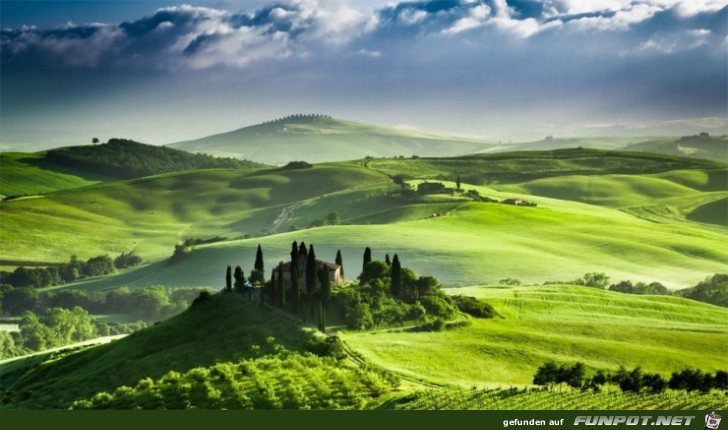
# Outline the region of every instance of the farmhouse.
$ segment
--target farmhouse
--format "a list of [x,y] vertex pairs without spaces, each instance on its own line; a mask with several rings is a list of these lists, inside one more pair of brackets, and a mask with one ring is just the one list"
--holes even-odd
[[454,189],[450,187],[445,187],[443,183],[437,182],[423,182],[418,185],[417,190],[418,194],[454,194]]
[[[341,274],[341,268],[338,264],[316,259],[316,267],[317,271],[322,267],[326,268],[328,273],[330,282],[335,285],[339,285],[343,284],[343,278]],[[285,263],[280,262],[278,266],[274,267],[272,271],[271,280],[274,284],[278,279],[278,268],[282,265],[283,276],[282,276],[284,286],[289,287],[290,285],[290,280],[291,262],[289,261]],[[305,285],[307,256],[303,255],[299,257],[298,263],[299,275],[299,285]]]

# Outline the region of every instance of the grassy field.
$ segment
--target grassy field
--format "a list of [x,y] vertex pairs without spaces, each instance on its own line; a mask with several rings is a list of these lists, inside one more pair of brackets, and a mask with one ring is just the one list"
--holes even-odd
[[82,187],[112,180],[113,178],[88,173],[83,171],[62,166],[46,161],[44,152],[36,153],[0,153],[0,196],[6,196],[26,194],[32,195],[46,193],[59,190]]
[[[154,285],[219,287],[226,265],[250,268],[257,243],[263,244],[269,271],[278,261],[287,260],[291,241],[314,243],[321,258],[332,259],[338,249],[343,250],[349,280],[358,275],[362,248],[372,246],[378,259],[398,252],[404,264],[420,274],[437,276],[448,287],[497,282],[508,277],[531,283],[574,279],[586,272],[606,272],[613,280],[658,281],[672,287],[688,287],[710,274],[724,271],[728,251],[724,245],[728,229],[721,223],[728,191],[719,187],[728,170],[720,163],[655,155],[581,150],[569,150],[441,159],[405,159],[323,164],[310,169],[250,171],[240,170],[193,171],[52,193],[46,197],[2,202],[3,227],[0,231],[0,261],[38,264],[67,261],[72,253],[84,258],[133,250],[145,260],[144,267],[72,286],[91,290]],[[482,170],[504,182],[523,172],[543,178],[488,187],[465,183],[463,187],[495,199],[520,198],[537,203],[539,207],[519,207],[493,203],[464,202],[459,198],[432,196],[415,200],[403,197],[386,174],[420,168],[424,177]],[[184,264],[169,265],[162,261],[171,255],[174,245],[185,238],[207,238],[220,235],[235,240],[194,248]],[[344,224],[290,232],[323,219],[330,212],[338,212]],[[543,198],[530,193],[553,195]]]
[[630,368],[640,366],[646,371],[659,373],[668,377],[670,372],[692,367],[713,371],[724,368],[728,348],[722,341],[728,333],[726,309],[673,297],[627,295],[585,287],[563,285],[514,287],[472,287],[456,289],[450,292],[480,297],[491,304],[503,317],[490,320],[475,320],[468,326],[439,332],[421,333],[388,330],[368,333],[348,332],[341,337],[368,361],[407,376],[441,384],[454,384],[466,387],[474,385],[492,387],[530,384],[537,367],[550,360],[562,363],[584,362],[588,369],[616,370],[620,365]]
[[563,392],[532,390],[502,389],[477,390],[458,388],[460,389],[441,389],[425,391],[413,394],[395,406],[396,409],[411,410],[722,410],[728,406],[728,396],[721,393],[689,393],[682,391],[671,391],[659,394],[643,393],[623,393],[618,391],[597,393],[576,390]]
[[[197,366],[209,366],[218,362],[233,361],[272,352],[275,343],[293,351],[302,350],[305,341],[312,335],[310,331],[275,314],[239,295],[218,295],[201,305],[147,329],[136,332],[123,339],[43,363],[33,368],[15,383],[13,390],[22,399],[32,393],[32,398],[26,403],[21,400],[19,407],[51,407],[66,406],[73,400],[92,397],[97,392],[109,390],[122,385],[134,386],[141,379],[147,377],[158,378],[170,371],[184,372]],[[5,371],[0,365],[0,376]],[[13,361],[14,368],[21,365]]]
[[[356,165],[343,164],[336,166],[323,166],[302,170],[272,170],[260,172],[230,170],[201,171],[167,175],[56,193],[43,198],[2,202],[3,227],[0,231],[0,241],[7,245],[0,252],[0,260],[39,262],[63,262],[75,253],[82,259],[106,253],[114,254],[134,250],[146,260],[163,258],[171,255],[174,245],[183,238],[223,236],[234,238],[265,233],[286,208],[297,203],[318,200],[329,193],[345,191],[343,200],[355,200],[346,193],[353,193],[365,197],[360,191],[369,187],[378,188],[389,183],[384,175]],[[296,214],[290,223],[308,223],[313,220]],[[326,201],[322,201],[319,219],[331,211]],[[43,244],[42,249],[37,246],[40,240]]]

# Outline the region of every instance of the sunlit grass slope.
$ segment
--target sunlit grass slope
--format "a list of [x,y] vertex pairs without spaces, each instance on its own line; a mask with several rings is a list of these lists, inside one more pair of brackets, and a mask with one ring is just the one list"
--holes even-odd
[[1,202],[0,207],[3,218],[0,240],[6,244],[0,253],[0,258],[15,261],[57,262],[67,260],[73,253],[82,258],[107,253],[116,254],[134,249],[145,259],[169,256],[175,244],[182,238],[224,236],[233,238],[259,234],[272,227],[276,219],[287,206],[341,191],[358,192],[361,188],[389,186],[390,182],[384,175],[359,166],[342,164],[335,166],[322,166],[301,170],[272,170],[261,172],[230,170],[201,171],[156,176],[149,178],[56,193],[43,198]]
[[[689,286],[711,274],[724,270],[728,256],[723,233],[681,225],[652,223],[613,209],[544,198],[531,198],[539,203],[539,207],[520,207],[494,203],[444,203],[405,206],[378,215],[388,218],[388,224],[330,226],[246,240],[233,241],[197,247],[182,262],[175,265],[160,263],[156,266],[105,279],[77,284],[86,289],[107,289],[119,284],[141,286],[158,284],[182,286],[221,286],[225,267],[239,265],[248,271],[252,266],[257,245],[262,244],[268,273],[279,261],[288,261],[291,241],[313,243],[318,257],[332,261],[338,249],[342,250],[346,278],[355,278],[361,272],[363,247],[372,246],[375,258],[383,259],[385,253],[398,254],[404,265],[423,275],[434,275],[446,285],[471,285],[485,282],[495,283],[504,278],[517,278],[524,282],[542,282],[550,280],[570,280],[592,271],[606,272],[614,280],[626,279],[661,282],[672,287]],[[503,195],[481,186],[481,194]]]
[[0,195],[7,196],[26,194],[30,195],[86,186],[114,179],[66,167],[44,160],[45,152],[37,153],[0,153]]
[[343,337],[349,345],[371,362],[416,378],[447,384],[490,386],[517,384],[530,384],[537,367],[549,360],[565,363],[584,362],[588,368],[616,370],[620,365],[631,368],[640,365],[645,371],[656,372],[669,377],[670,372],[689,367],[712,371],[724,368],[728,347],[720,340],[728,334],[727,309],[673,297],[628,295],[585,287],[562,285],[516,287],[471,287],[452,290],[453,294],[472,295],[486,300],[504,317],[491,320],[474,320],[470,326],[445,331],[424,333],[388,331],[369,333],[346,333]]

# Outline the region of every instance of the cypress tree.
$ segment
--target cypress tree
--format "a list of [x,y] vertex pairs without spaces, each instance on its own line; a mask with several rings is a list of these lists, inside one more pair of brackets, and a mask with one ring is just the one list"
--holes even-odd
[[394,297],[401,297],[402,293],[402,275],[400,262],[397,254],[395,254],[393,258],[391,267],[390,271],[391,285],[391,292]]
[[389,266],[391,266],[391,262],[388,252],[385,256],[385,263]]
[[302,241],[300,245],[299,244],[299,249],[298,254],[299,252],[299,257],[307,257],[307,250],[305,242]]
[[286,297],[283,280],[283,263],[281,262],[278,267],[278,275],[276,281],[276,291],[278,296],[276,300],[278,305],[285,308],[286,301]]
[[318,276],[320,287],[320,299],[322,304],[324,308],[328,308],[331,296],[331,286],[328,271],[326,267],[322,266],[318,272]]
[[264,265],[263,254],[262,249],[260,243],[257,248],[256,259],[255,261],[254,268],[262,273],[264,273]]
[[316,266],[316,257],[313,245],[311,245],[307,254],[306,273],[305,282],[306,280],[306,290],[309,302],[310,302],[311,316],[313,319],[314,315],[314,295],[316,288],[316,281],[317,277]]
[[462,176],[458,175],[456,181],[456,189],[459,190],[461,189],[461,177]]
[[365,269],[367,264],[371,262],[372,261],[371,250],[369,247],[366,247],[364,253],[363,258],[363,260],[362,273]]
[[325,311],[323,306],[320,301],[319,304],[319,314],[318,329],[323,333],[325,333],[326,329],[325,322]]
[[232,291],[232,271],[231,266],[227,266],[226,277],[226,285],[225,289],[227,293]]
[[335,263],[340,266],[340,271],[342,279],[344,276],[344,271],[342,255],[340,250],[337,250],[336,258],[335,259]]
[[299,283],[299,249],[295,241],[292,244],[291,256],[290,275],[291,283],[291,287],[293,294],[295,303],[294,303],[296,312],[301,312],[304,319],[306,318],[303,312],[301,289]]
[[245,285],[245,280],[244,273],[240,266],[236,266],[234,274],[235,284],[234,282],[235,291],[238,292],[242,292]]

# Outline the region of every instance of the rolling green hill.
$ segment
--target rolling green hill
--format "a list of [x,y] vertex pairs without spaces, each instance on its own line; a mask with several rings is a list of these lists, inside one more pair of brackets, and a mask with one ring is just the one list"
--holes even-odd
[[728,162],[728,136],[710,136],[706,135],[690,136],[686,136],[676,139],[668,139],[664,138],[637,143],[626,146],[623,150],[634,151],[639,151],[684,156]]
[[[269,267],[286,258],[291,241],[300,239],[321,247],[320,255],[330,259],[341,248],[347,261],[357,261],[364,246],[372,246],[379,255],[398,252],[407,265],[421,274],[433,274],[449,285],[469,285],[512,277],[528,282],[574,279],[586,272],[604,271],[615,279],[658,281],[673,287],[685,287],[723,269],[728,253],[724,245],[726,228],[691,222],[690,215],[704,221],[720,217],[720,209],[709,205],[725,197],[725,191],[701,191],[690,186],[712,190],[722,164],[679,158],[582,150],[447,159],[377,160],[361,163],[329,163],[306,169],[272,169],[260,171],[193,171],[55,193],[44,198],[2,202],[3,223],[0,239],[11,245],[2,249],[0,258],[10,261],[63,262],[74,252],[82,259],[105,253],[114,255],[133,249],[151,265],[103,279],[85,281],[80,287],[108,289],[120,285],[218,286],[226,264],[250,266],[251,251],[259,242],[265,246]],[[386,174],[411,170],[423,165],[424,178],[485,169],[491,177],[508,179],[520,174],[539,175],[567,184],[574,183],[574,171],[585,172],[606,192],[623,193],[617,197],[586,196],[592,204],[599,198],[621,209],[535,196],[502,183],[495,188],[465,184],[465,188],[495,199],[520,198],[538,203],[538,207],[519,207],[493,203],[464,202],[460,199],[413,199],[399,195],[399,189]],[[208,238],[216,235],[239,240],[194,248],[186,264],[172,265],[156,261],[170,257],[174,245],[184,238]],[[322,219],[331,212],[339,212],[343,225],[288,232]],[[682,211],[681,218],[664,216],[655,223],[657,216],[647,213],[657,205],[671,211]],[[607,174],[612,168],[623,171],[646,170],[648,175]],[[37,248],[38,238],[44,237],[44,247]],[[623,203],[643,206],[621,207]]]
[[220,156],[235,156],[269,164],[282,165],[294,160],[304,160],[310,162],[323,162],[358,159],[368,156],[374,157],[409,156],[413,155],[428,156],[451,156],[477,152],[489,148],[493,144],[480,140],[435,135],[406,130],[368,125],[325,116],[303,115],[289,117],[195,140],[169,144],[174,148]]
[[61,165],[109,175],[123,179],[130,179],[166,173],[179,172],[190,170],[221,168],[226,169],[259,168],[265,166],[251,161],[229,158],[217,158],[204,154],[194,154],[166,147],[155,146],[124,139],[110,139],[107,143],[98,145],[75,146],[50,150],[46,154],[46,159]]
[[16,400],[30,397],[27,403],[22,401],[16,406],[36,408],[41,407],[68,407],[73,400],[91,397],[98,392],[111,390],[122,385],[134,386],[139,380],[147,377],[159,378],[170,371],[184,372],[199,366],[209,366],[221,362],[232,362],[273,352],[276,344],[293,351],[300,351],[313,333],[299,325],[275,314],[239,295],[214,295],[209,301],[191,308],[175,317],[111,343],[88,349],[33,368],[15,383],[12,388],[17,395]]
[[728,310],[714,306],[673,297],[628,295],[586,287],[552,285],[516,287],[473,287],[450,290],[454,294],[464,294],[482,298],[492,305],[503,317],[490,320],[475,319],[470,326],[430,333],[385,330],[372,333],[348,332],[341,337],[368,361],[404,375],[437,383],[454,384],[466,387],[530,384],[537,367],[550,360],[560,363],[584,362],[587,368],[617,370],[620,365],[629,368],[640,366],[646,371],[659,373],[665,376],[688,367],[714,371],[724,367],[726,348],[718,339],[724,338],[728,332],[725,322]]
[[40,194],[60,190],[87,186],[117,179],[106,175],[94,174],[81,169],[77,169],[50,161],[45,158],[45,151],[36,153],[0,153],[0,196],[11,196]]

